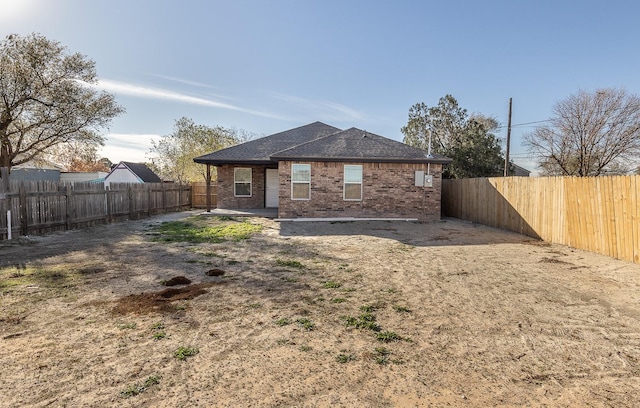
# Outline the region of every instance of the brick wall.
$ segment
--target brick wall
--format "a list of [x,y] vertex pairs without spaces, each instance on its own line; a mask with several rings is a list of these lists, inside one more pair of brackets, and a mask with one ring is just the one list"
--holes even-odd
[[[332,162],[289,162],[279,162],[280,189],[279,194],[279,218],[316,218],[339,217],[374,218],[417,218],[422,221],[435,221],[440,219],[440,209],[442,164],[430,164],[430,172],[434,177],[433,188],[415,186],[415,170],[427,171],[427,164],[393,163],[354,163]],[[291,200],[291,163],[311,164],[311,200]],[[363,189],[361,201],[344,201],[343,196],[343,173],[345,164],[359,164],[363,166]]]
[[[251,166],[247,165],[222,165],[217,167],[217,208],[226,209],[241,209],[264,208],[265,200],[265,194],[266,168],[274,166],[258,165]],[[251,197],[234,197],[234,167],[252,168],[252,193]]]

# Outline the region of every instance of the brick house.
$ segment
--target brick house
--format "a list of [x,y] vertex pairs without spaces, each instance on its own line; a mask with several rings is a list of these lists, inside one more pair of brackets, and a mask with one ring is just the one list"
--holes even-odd
[[434,221],[440,219],[441,184],[442,166],[452,161],[444,156],[434,155],[428,156],[426,152],[399,142],[355,128],[343,130],[318,122],[261,138],[195,158],[195,162],[207,165],[207,175],[211,166],[217,167],[217,207],[224,209],[278,208],[279,219],[316,219],[320,218],[343,219],[414,219],[422,221]]

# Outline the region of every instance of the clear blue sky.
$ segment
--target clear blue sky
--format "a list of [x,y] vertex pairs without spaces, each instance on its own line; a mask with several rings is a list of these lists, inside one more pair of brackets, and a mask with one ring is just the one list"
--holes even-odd
[[[0,36],[37,32],[95,60],[102,87],[115,94],[127,112],[113,121],[103,153],[112,160],[146,161],[151,138],[170,133],[176,119],[187,116],[199,124],[239,128],[266,135],[318,120],[341,128],[356,127],[402,141],[401,127],[406,124],[409,107],[418,102],[435,105],[440,97],[451,93],[466,110],[494,116],[506,126],[509,99],[513,98],[513,124],[547,120],[554,103],[580,90],[622,86],[632,93],[640,94],[640,1],[546,1],[389,1],[365,0],[278,1],[114,0],[0,0]],[[523,134],[532,130],[532,126],[516,126],[513,130],[512,150],[516,163],[532,168],[520,140]],[[506,137],[506,127],[499,134]]]

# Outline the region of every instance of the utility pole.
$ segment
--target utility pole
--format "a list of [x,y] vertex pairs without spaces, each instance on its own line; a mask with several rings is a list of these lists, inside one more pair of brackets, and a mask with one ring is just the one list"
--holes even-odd
[[506,150],[504,170],[504,177],[508,177],[509,167],[510,144],[511,129],[512,107],[512,98],[510,98],[509,101],[509,107],[508,124],[507,131]]

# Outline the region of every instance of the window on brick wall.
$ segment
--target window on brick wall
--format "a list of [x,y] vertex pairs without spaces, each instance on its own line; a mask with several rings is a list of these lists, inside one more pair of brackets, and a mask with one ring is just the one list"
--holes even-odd
[[234,168],[234,196],[239,197],[251,197],[252,193],[252,168]]
[[291,191],[291,198],[294,200],[310,200],[310,191],[311,177],[310,164],[292,164]]
[[362,200],[362,165],[344,165],[344,201],[358,201]]

